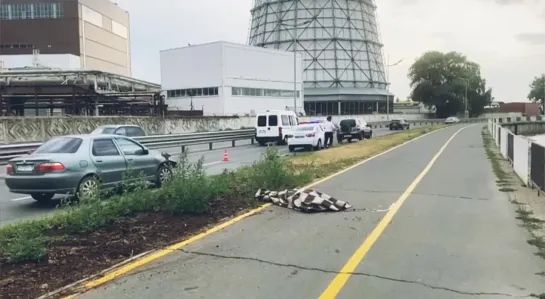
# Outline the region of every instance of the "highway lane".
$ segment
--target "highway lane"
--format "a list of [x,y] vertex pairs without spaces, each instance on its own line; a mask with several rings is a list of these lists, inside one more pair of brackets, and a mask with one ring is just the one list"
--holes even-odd
[[[337,290],[324,298],[444,298],[507,298],[545,292],[545,279],[533,274],[545,270],[545,262],[533,254],[533,248],[526,243],[527,232],[518,225],[514,206],[508,202],[506,195],[497,190],[494,174],[484,152],[479,125],[468,128],[457,135],[431,166],[427,167],[444,145],[462,125],[457,125],[428,135],[380,156],[314,187],[337,198],[348,201],[355,207],[354,211],[324,214],[304,214],[278,207],[273,207],[185,247],[108,284],[77,297],[87,299],[114,298],[263,298],[317,298],[331,285]],[[363,242],[375,239],[367,254],[352,259],[354,270],[345,284],[331,284]],[[398,210],[381,234],[370,234],[391,210]],[[418,184],[402,206],[393,205],[416,180]],[[421,175],[428,168],[428,174]]]
[[[192,162],[196,162],[202,157],[204,160],[204,166],[207,173],[212,175],[219,174],[225,169],[234,170],[243,166],[250,165],[257,160],[261,159],[266,150],[266,147],[261,147],[256,144],[252,145],[249,140],[236,141],[237,146],[233,148],[231,142],[213,143],[213,150],[209,150],[207,144],[188,147],[188,159]],[[10,193],[3,180],[0,179],[0,226],[10,224],[22,219],[36,219],[48,214],[53,213],[57,210],[56,208],[64,196],[56,196],[54,201],[48,205],[37,204],[31,197],[20,194]],[[181,151],[181,147],[173,147],[159,150],[169,152],[176,160]],[[374,136],[380,136],[395,133],[400,131],[390,131],[386,129],[374,129]],[[280,154],[290,154],[286,146],[278,146]],[[225,149],[227,149],[230,161],[228,162],[223,162],[223,154]],[[5,166],[0,166],[0,173],[5,174]]]

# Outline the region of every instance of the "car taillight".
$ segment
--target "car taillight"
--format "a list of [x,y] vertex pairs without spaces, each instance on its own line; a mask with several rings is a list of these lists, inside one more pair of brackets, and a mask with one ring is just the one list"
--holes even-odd
[[309,133],[311,134],[306,134],[306,137],[315,137],[315,133]]
[[65,166],[61,163],[60,163],[54,162],[56,163],[44,163],[39,165],[38,170],[39,172],[44,173],[53,172],[57,172],[65,170]]
[[14,173],[14,169],[13,165],[9,164],[6,166],[6,170],[7,174],[12,174]]

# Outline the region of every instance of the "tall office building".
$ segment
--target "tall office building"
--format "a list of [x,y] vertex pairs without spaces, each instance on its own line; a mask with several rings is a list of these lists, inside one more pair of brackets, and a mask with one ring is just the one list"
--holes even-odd
[[[38,64],[48,67],[66,69],[84,69],[104,71],[126,76],[131,76],[130,28],[129,13],[108,0],[0,0],[0,60],[5,68],[32,66]],[[35,56],[34,52],[40,52]]]
[[[326,115],[331,114],[358,114],[386,111],[387,81],[382,54],[382,46],[375,12],[376,6],[373,0],[299,0],[285,1],[265,0],[254,0],[248,41],[250,45],[302,53],[304,62],[304,91],[305,111],[310,114]],[[390,103],[393,103],[393,97],[390,93]],[[390,112],[394,108],[390,105]]]

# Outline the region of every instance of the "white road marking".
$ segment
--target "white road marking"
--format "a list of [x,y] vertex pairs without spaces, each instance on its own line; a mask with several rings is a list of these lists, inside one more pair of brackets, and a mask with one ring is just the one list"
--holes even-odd
[[19,198],[11,199],[11,201],[20,201],[30,199],[33,197],[28,196],[27,197],[23,197]]

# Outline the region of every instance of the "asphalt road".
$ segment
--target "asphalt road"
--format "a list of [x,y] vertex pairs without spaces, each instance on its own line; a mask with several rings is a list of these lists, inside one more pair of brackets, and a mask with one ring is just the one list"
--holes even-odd
[[[271,207],[262,213],[248,218],[99,288],[77,297],[88,299],[115,298],[226,298],[319,298],[364,241],[376,239],[363,259],[357,257],[352,263],[355,268],[345,284],[337,284],[337,298],[416,298],[420,299],[435,298],[507,298],[545,292],[545,278],[533,274],[545,270],[545,262],[534,254],[534,249],[526,243],[528,236],[526,230],[518,226],[514,206],[508,202],[506,195],[497,190],[494,174],[484,152],[480,125],[469,127],[454,138],[423,177],[421,173],[447,141],[462,125],[456,125],[429,135],[394,150],[318,185],[316,189],[351,203],[356,211],[324,214],[305,214],[278,207]],[[380,235],[370,234],[393,209],[398,211]],[[419,183],[401,206],[398,200],[415,181]]]
[[[250,165],[254,162],[262,158],[263,154],[266,150],[266,147],[261,147],[256,144],[251,145],[250,141],[237,141],[236,145],[233,149],[231,142],[217,143],[214,144],[214,149],[210,151],[207,145],[201,145],[188,147],[188,159],[192,162],[197,162],[202,156],[204,159],[204,166],[207,173],[212,175],[219,174],[225,169],[233,170],[243,166]],[[36,219],[48,214],[55,212],[60,201],[64,196],[56,196],[55,200],[49,205],[43,205],[36,202],[29,196],[21,194],[10,193],[4,181],[0,178],[0,226],[11,224],[19,220]],[[386,129],[373,129],[374,136],[380,136],[395,133],[400,131],[390,131]],[[176,160],[181,152],[181,148],[177,148],[160,149],[172,154]],[[278,151],[282,154],[289,154],[287,146],[280,146]],[[228,162],[223,162],[223,154],[225,149],[227,149],[230,161]],[[6,174],[5,166],[0,166],[0,174]]]

